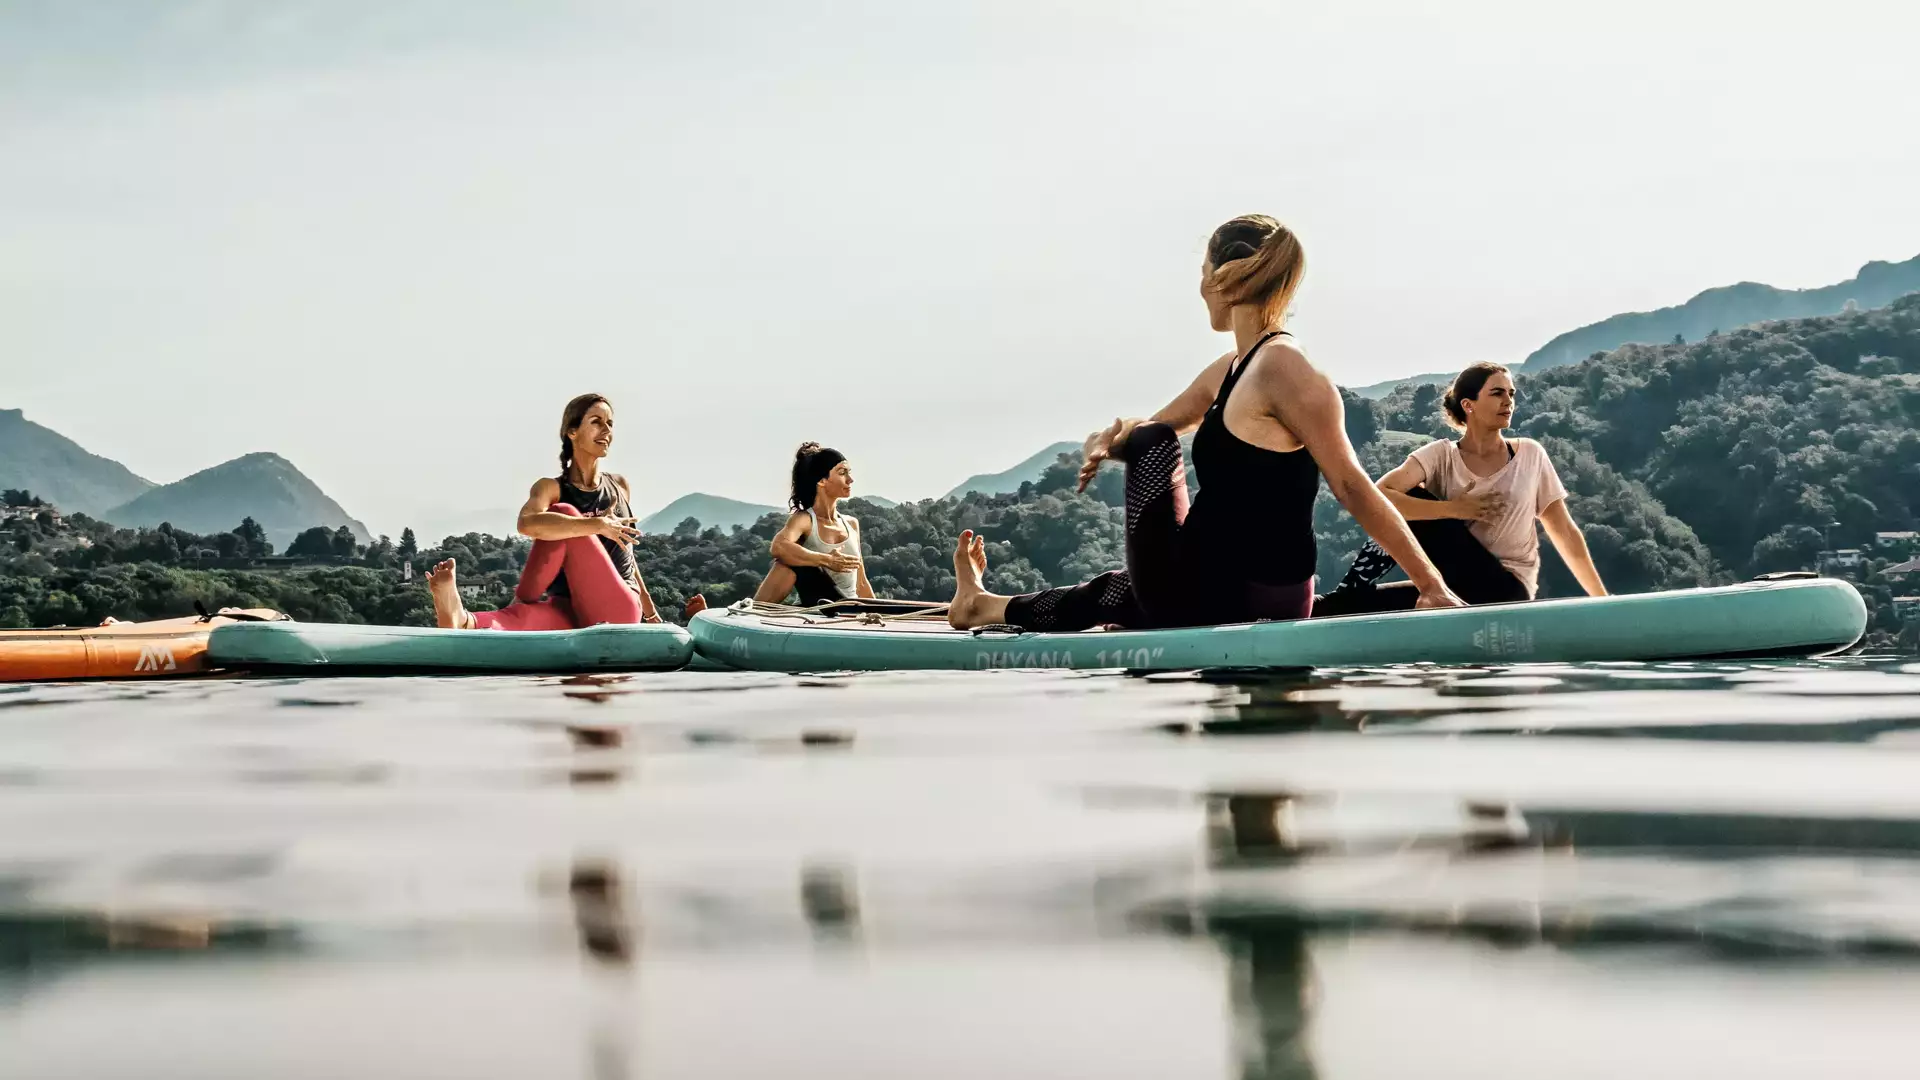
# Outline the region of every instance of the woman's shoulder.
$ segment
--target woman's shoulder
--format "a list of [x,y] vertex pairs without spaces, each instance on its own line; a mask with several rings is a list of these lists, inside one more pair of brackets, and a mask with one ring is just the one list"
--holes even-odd
[[1272,338],[1257,347],[1244,366],[1246,381],[1259,385],[1263,393],[1274,395],[1276,400],[1303,401],[1302,395],[1337,394],[1333,379],[1313,364],[1297,341],[1289,334]]
[[1304,364],[1311,367],[1311,363],[1308,358],[1302,343],[1292,333],[1282,332],[1270,336],[1258,345],[1251,360],[1265,360],[1270,364]]
[[1507,439],[1515,448],[1517,455],[1524,454],[1540,459],[1544,459],[1548,457],[1545,447],[1535,439],[1522,436]]

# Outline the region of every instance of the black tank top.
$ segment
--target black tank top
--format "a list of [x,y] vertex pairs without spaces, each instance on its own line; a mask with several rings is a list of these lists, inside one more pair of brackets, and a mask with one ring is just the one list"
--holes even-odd
[[1317,550],[1312,520],[1320,473],[1316,463],[1306,447],[1282,453],[1248,443],[1229,432],[1224,415],[1231,393],[1261,347],[1286,331],[1270,332],[1232,363],[1194,438],[1192,456],[1202,484],[1182,529],[1183,560],[1207,570],[1207,575],[1265,584],[1292,584],[1305,581],[1315,573]]
[[[631,516],[623,489],[610,474],[601,472],[597,489],[578,488],[564,473],[556,479],[560,488],[559,502],[569,505],[587,517],[608,514],[621,517]],[[605,537],[598,537],[609,554],[615,568],[630,587],[634,576],[634,559],[629,547]],[[571,595],[563,571],[556,576],[549,590],[550,595],[563,597]]]

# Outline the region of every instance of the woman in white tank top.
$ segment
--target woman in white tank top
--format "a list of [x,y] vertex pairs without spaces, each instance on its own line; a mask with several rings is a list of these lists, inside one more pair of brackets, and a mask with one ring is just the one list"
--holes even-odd
[[784,603],[797,588],[801,606],[814,606],[836,600],[873,598],[874,594],[865,574],[858,519],[838,512],[838,503],[851,495],[853,482],[850,464],[840,452],[809,442],[798,448],[793,468],[790,502],[793,512],[770,546],[774,563],[755,595],[757,602]]

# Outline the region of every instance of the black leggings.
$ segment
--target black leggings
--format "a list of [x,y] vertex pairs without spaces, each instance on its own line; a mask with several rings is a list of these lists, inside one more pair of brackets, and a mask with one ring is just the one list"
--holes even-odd
[[831,576],[824,569],[814,566],[792,567],[795,577],[795,584],[800,606],[811,607],[842,600],[849,600],[855,597],[843,595]]
[[[1456,519],[1409,521],[1409,528],[1452,592],[1471,605],[1514,602],[1531,600],[1525,585],[1472,535],[1469,522]],[[1417,603],[1418,591],[1410,581],[1377,586],[1372,583],[1395,567],[1396,562],[1370,539],[1362,546],[1345,578],[1333,592],[1316,599],[1313,612],[1316,617],[1409,610]],[[1436,499],[1423,487],[1415,487],[1405,494],[1418,499]]]
[[1126,569],[1103,573],[1084,583],[1010,597],[1005,616],[1009,624],[1034,631],[1077,631],[1108,624],[1137,629],[1303,618],[1311,612],[1313,580],[1279,586],[1245,581],[1207,580],[1193,557],[1181,555],[1181,531],[1189,505],[1184,458],[1177,433],[1167,424],[1148,422],[1138,425],[1110,456],[1125,463]]

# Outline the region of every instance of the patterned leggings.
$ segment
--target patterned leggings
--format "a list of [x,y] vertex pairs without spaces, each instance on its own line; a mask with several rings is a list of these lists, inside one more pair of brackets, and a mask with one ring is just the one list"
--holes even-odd
[[1137,426],[1123,443],[1113,448],[1112,457],[1125,463],[1126,569],[1106,572],[1080,584],[1010,597],[1005,616],[1009,624],[1033,631],[1075,631],[1107,625],[1139,629],[1306,617],[1312,608],[1313,580],[1285,586],[1214,581],[1207,583],[1180,556],[1180,534],[1189,506],[1184,459],[1177,433],[1169,425],[1148,421]]

